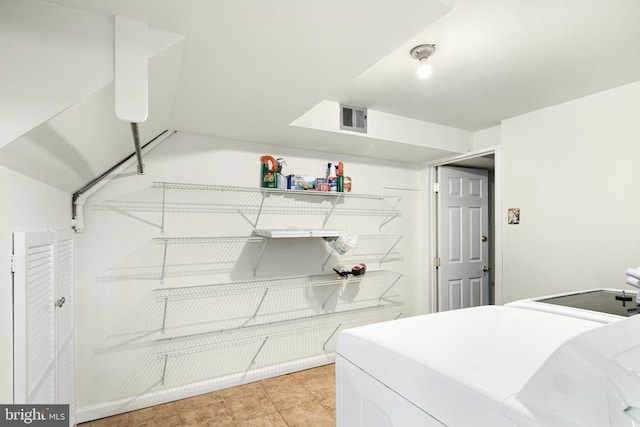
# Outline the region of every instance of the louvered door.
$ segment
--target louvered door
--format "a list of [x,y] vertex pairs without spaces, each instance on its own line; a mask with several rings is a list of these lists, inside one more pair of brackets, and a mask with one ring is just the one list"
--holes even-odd
[[75,355],[73,300],[73,232],[69,230],[60,230],[53,232],[17,232],[13,234],[14,354],[14,404],[42,404],[57,403],[70,405],[70,425],[75,423]]
[[56,366],[54,293],[55,277],[55,234],[48,232],[16,232],[13,237],[14,241],[14,284],[13,288],[14,296],[14,403],[26,404],[31,403],[37,404],[56,403],[56,391],[55,372]]

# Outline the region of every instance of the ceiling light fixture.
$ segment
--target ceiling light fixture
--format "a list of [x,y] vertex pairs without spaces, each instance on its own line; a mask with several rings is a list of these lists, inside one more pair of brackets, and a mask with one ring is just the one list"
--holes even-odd
[[411,57],[419,61],[419,65],[416,71],[419,78],[424,79],[428,78],[432,74],[431,65],[427,63],[427,59],[435,52],[436,46],[435,44],[423,44],[415,47],[411,49],[410,53]]

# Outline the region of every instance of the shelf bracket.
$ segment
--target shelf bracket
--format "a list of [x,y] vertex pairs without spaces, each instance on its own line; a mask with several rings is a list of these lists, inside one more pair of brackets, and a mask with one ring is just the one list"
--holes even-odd
[[336,286],[329,296],[326,299],[323,303],[322,305],[322,309],[324,310],[327,303],[334,295],[341,286],[342,285],[342,281],[339,281]]
[[265,251],[267,245],[268,239],[264,239],[262,248],[261,249],[255,264],[253,271],[253,276],[255,277],[257,273],[257,270],[261,261],[263,255]]
[[379,299],[379,304],[381,303],[384,296],[385,295],[391,290],[396,283],[400,280],[401,276],[397,278],[396,279],[380,296]]
[[168,302],[168,298],[166,297],[165,296],[164,301],[163,318],[161,332],[163,335],[165,332],[166,322],[167,308]]
[[160,285],[164,285],[165,269],[166,265],[167,253],[168,246],[168,242],[165,238],[164,245],[163,256],[161,274],[160,281]]
[[400,235],[396,241],[389,249],[381,259],[379,263],[379,266],[383,266],[382,265],[385,261],[387,257],[398,244],[402,238],[404,236]]
[[255,319],[267,295],[269,291],[269,288],[266,288],[259,302],[257,307],[252,316],[247,319],[242,325],[242,327],[246,326],[251,320]]
[[255,312],[253,314],[250,319],[255,319],[266,297],[269,291],[269,288],[266,288],[257,307],[256,308]]
[[326,265],[331,258],[332,254],[330,253],[329,253],[326,258],[321,267],[321,271],[325,271],[325,269]]
[[165,353],[164,358],[163,366],[162,377],[160,382],[161,386],[165,384],[166,372],[167,367],[168,355],[166,354]]
[[322,227],[324,228],[325,227],[337,204],[339,200],[343,197],[342,193],[338,193],[338,194],[335,198],[335,200],[332,205],[330,210],[329,211],[325,216]]
[[237,209],[237,211],[252,227],[253,228],[257,228],[258,223],[264,206],[265,199],[268,194],[262,193],[261,194],[262,198],[259,206],[255,221],[253,221],[241,210],[243,209]]
[[380,230],[388,223],[396,217],[398,216],[398,214],[395,210],[402,198],[398,197],[395,203],[389,211],[389,212],[385,218],[382,222],[379,227],[379,231]]
[[255,365],[256,361],[257,358],[260,353],[264,347],[269,337],[270,336],[266,336],[263,341],[259,348],[254,356],[251,361],[251,366]]
[[326,351],[326,346],[331,339],[336,333],[340,328],[342,325],[342,323],[340,323],[333,331],[327,339],[323,344],[322,349],[323,347],[323,351]]

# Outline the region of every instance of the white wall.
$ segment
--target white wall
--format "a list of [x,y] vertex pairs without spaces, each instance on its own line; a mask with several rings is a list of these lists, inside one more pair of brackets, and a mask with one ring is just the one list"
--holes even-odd
[[[78,403],[80,420],[159,402],[156,398],[168,400],[194,393],[194,389],[172,387],[171,381],[180,375],[195,382],[205,380],[206,376],[198,376],[200,368],[177,372],[170,366],[166,387],[158,385],[161,368],[149,369],[149,363],[158,365],[148,353],[154,349],[151,341],[164,337],[158,333],[161,304],[149,301],[152,290],[163,287],[253,279],[251,265],[241,258],[231,271],[203,277],[195,275],[167,278],[163,285],[156,279],[110,279],[113,268],[160,234],[161,212],[120,212],[103,208],[112,200],[146,189],[154,181],[166,181],[258,187],[260,180],[260,156],[267,154],[287,159],[285,172],[324,177],[327,162],[344,161],[345,174],[353,178],[353,193],[399,195],[403,197],[399,207],[403,216],[393,220],[378,231],[383,218],[366,216],[332,216],[326,228],[339,228],[363,234],[403,234],[399,247],[404,259],[380,265],[369,265],[370,271],[383,268],[405,274],[396,286],[404,302],[403,316],[425,313],[428,307],[424,242],[425,228],[425,197],[422,187],[426,179],[422,165],[363,159],[318,152],[248,143],[176,133],[145,156],[146,176],[135,175],[132,168],[94,194],[85,205],[85,232],[76,236],[77,327],[78,357]],[[326,253],[322,239],[303,241],[271,242],[261,261],[256,278],[325,274],[331,271],[332,264],[323,272],[321,266]],[[165,237],[198,236],[249,236],[254,228],[237,213],[169,213],[166,217]],[[271,215],[262,216],[261,227],[320,227],[323,218],[312,215]],[[282,343],[295,351],[305,344],[303,336]],[[223,365],[229,360],[211,358],[207,366]],[[247,357],[236,347],[229,352],[231,358]],[[226,308],[212,303],[208,310],[220,310]],[[155,401],[144,398],[154,392]]]
[[473,134],[473,150],[479,150],[488,147],[498,145],[501,143],[501,129],[500,125],[496,126],[485,129],[478,131]]
[[501,135],[504,157],[504,212],[509,208],[521,208],[521,224],[504,226],[504,303],[521,298],[580,289],[599,287],[625,288],[625,271],[627,267],[640,265],[640,231],[638,213],[640,209],[638,163],[640,156],[640,128],[637,121],[640,108],[640,81],[628,85],[503,121]]
[[0,348],[0,402],[8,403],[13,401],[13,348],[11,344],[13,339],[12,300],[12,284],[10,268],[10,259],[12,251],[12,233],[16,231],[30,231],[69,227],[71,223],[71,195],[38,182],[0,166],[0,197],[2,201],[0,209],[0,340],[3,344]]

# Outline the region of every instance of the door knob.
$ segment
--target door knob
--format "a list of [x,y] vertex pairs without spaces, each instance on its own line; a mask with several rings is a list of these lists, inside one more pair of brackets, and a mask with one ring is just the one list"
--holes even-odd
[[491,268],[485,265],[482,266],[482,271],[485,272],[487,272],[491,270]]
[[481,237],[481,241],[483,241],[483,242],[488,240],[488,237],[486,235],[482,235]]

